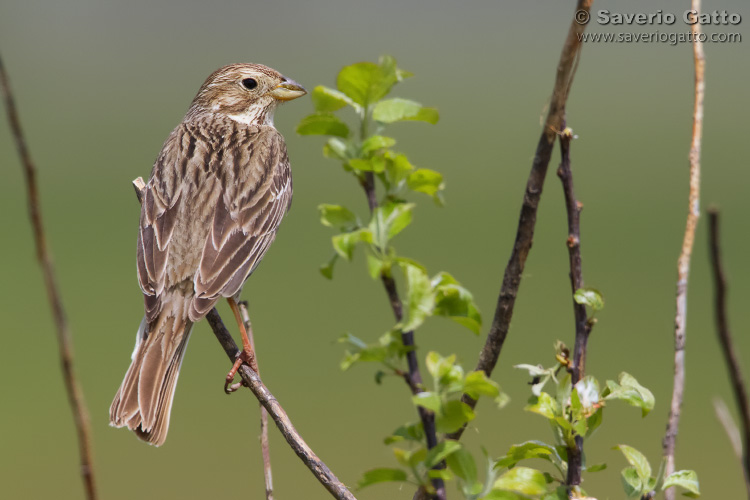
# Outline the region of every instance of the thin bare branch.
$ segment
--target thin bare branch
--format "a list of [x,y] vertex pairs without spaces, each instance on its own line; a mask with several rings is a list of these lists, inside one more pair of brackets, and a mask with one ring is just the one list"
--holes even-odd
[[[317,456],[298,433],[283,408],[262,382],[257,373],[244,363],[238,372],[244,381],[274,421],[284,437],[290,446],[318,480],[331,494],[335,498],[342,500],[356,500],[352,494]],[[239,350],[231,335],[224,325],[218,313],[215,308],[210,311],[206,317],[213,331],[232,363],[239,354]]]
[[[273,486],[268,433],[268,414],[266,409],[261,404],[260,408],[261,418],[261,430],[260,439],[263,462],[265,489],[266,500],[273,500]],[[247,301],[240,301],[239,306],[242,317],[253,351],[257,353],[255,349],[254,338],[252,327],[250,320]]]
[[740,421],[742,429],[742,441],[745,445],[740,445],[743,455],[742,463],[748,496],[750,499],[750,404],[739,361],[729,326],[727,308],[727,283],[721,257],[719,210],[714,208],[709,210],[709,222],[710,250],[715,292],[715,314],[718,338],[723,352],[734,394],[740,413]]
[[[694,244],[695,232],[699,216],[700,159],[703,122],[703,105],[705,86],[705,60],[702,43],[694,41],[693,46],[695,71],[693,127],[689,163],[689,189],[688,212],[681,252],[678,261],[678,275],[676,297],[673,392],[667,426],[663,443],[663,453],[665,460],[665,475],[671,475],[675,470],[675,448],[684,390],[685,370],[685,343],[686,333],[688,280],[692,251]],[[665,500],[675,500],[675,488],[670,488],[665,491]],[[697,39],[700,32],[700,23],[695,22],[691,27],[694,39]],[[700,0],[692,0],[692,8],[695,13],[701,11]]]
[[[573,81],[581,48],[580,35],[585,30],[585,24],[578,23],[573,19],[558,62],[556,77],[548,113],[531,168],[524,196],[514,246],[505,271],[494,316],[486,342],[480,354],[476,369],[484,371],[489,377],[496,365],[509,329],[525,263],[532,245],[538,205],[556,137],[562,131],[567,100]],[[594,0],[577,0],[576,13],[589,11]],[[461,399],[473,409],[476,405],[476,401],[465,393]],[[460,439],[466,426],[446,436],[452,439]]]
[[90,421],[83,394],[75,373],[72,340],[55,274],[51,255],[47,245],[42,218],[36,168],[31,158],[23,132],[6,70],[0,58],[0,81],[10,126],[24,172],[27,188],[29,212],[36,245],[37,259],[41,268],[48,298],[52,312],[57,334],[59,353],[64,381],[76,428],[80,459],[80,471],[88,500],[97,499],[91,444]]
[[[560,135],[561,156],[562,160],[557,173],[562,183],[565,200],[568,224],[568,231],[567,244],[569,256],[570,277],[572,294],[584,287],[580,242],[580,216],[582,205],[575,196],[570,156],[570,143],[572,139],[572,131],[566,128]],[[572,383],[575,384],[585,376],[585,371],[587,348],[587,342],[594,322],[588,319],[585,305],[573,301],[575,324],[575,340],[573,364],[570,368]],[[581,484],[583,449],[583,436],[575,436],[575,447],[568,447],[568,471],[566,483],[570,488]]]

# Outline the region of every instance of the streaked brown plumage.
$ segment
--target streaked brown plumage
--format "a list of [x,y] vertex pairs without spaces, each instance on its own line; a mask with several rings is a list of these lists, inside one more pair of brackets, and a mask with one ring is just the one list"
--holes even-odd
[[278,103],[305,95],[302,87],[270,68],[254,64],[235,64],[218,69],[203,84],[183,120],[170,135],[156,161],[149,180],[143,192],[137,250],[138,279],[145,299],[145,314],[139,329],[130,367],[110,409],[110,424],[117,427],[126,426],[147,442],[159,446],[166,438],[174,392],[182,360],[193,324],[205,316],[221,297],[238,298],[244,282],[261,260],[271,243],[292,199],[292,180],[284,139],[273,126],[273,112]]

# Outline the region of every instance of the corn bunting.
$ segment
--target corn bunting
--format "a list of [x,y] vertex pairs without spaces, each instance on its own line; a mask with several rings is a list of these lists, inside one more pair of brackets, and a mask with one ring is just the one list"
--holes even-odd
[[178,374],[193,325],[207,314],[221,297],[226,297],[238,321],[243,338],[243,352],[228,376],[228,383],[242,362],[254,363],[254,355],[240,318],[236,302],[245,281],[257,266],[273,241],[280,223],[290,205],[292,197],[292,178],[284,140],[273,124],[274,111],[278,104],[304,95],[306,91],[298,84],[270,68],[256,64],[233,64],[217,70],[203,84],[184,118],[167,139],[154,165],[150,178],[143,191],[137,249],[137,272],[145,303],[145,314],[138,331],[131,364],[110,408],[110,424],[116,427],[126,426],[140,438],[157,446],[165,442]]

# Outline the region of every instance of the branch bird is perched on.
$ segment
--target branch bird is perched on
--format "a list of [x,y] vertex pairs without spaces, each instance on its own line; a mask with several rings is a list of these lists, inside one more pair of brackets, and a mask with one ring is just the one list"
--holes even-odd
[[273,114],[278,104],[305,95],[304,88],[272,69],[258,64],[233,64],[217,70],[203,84],[184,118],[167,139],[155,163],[149,180],[143,191],[137,249],[138,278],[145,300],[145,314],[139,329],[131,364],[110,408],[110,424],[117,427],[126,426],[147,442],[159,446],[165,442],[178,374],[193,325],[207,314],[222,297],[226,297],[240,327],[244,349],[227,378],[229,384],[242,361],[255,365],[253,352],[236,304],[244,282],[257,266],[271,244],[292,200],[292,178],[284,140],[273,124]]

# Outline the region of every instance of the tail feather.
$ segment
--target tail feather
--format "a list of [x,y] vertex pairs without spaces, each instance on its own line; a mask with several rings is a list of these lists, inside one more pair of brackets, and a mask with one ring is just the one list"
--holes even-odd
[[144,320],[141,325],[132,362],[110,408],[110,424],[116,427],[128,427],[141,439],[157,446],[163,444],[167,435],[173,399],[180,369],[193,324],[188,319],[185,304],[189,303],[189,298],[175,294],[165,304],[170,304],[174,307],[167,307],[149,324]]

